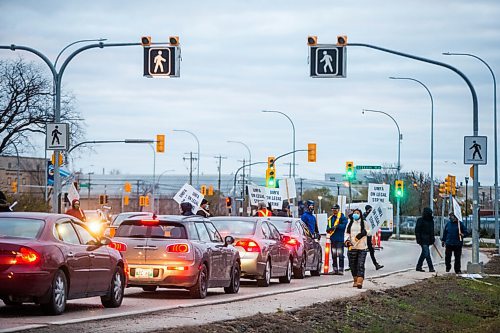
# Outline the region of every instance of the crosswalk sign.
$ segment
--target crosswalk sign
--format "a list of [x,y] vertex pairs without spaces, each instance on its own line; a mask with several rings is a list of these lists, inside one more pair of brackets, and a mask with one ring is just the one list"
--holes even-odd
[[165,46],[152,46],[148,47],[144,47],[144,71],[143,75],[147,77],[179,77],[179,67],[180,49],[179,47]]
[[310,77],[336,78],[346,78],[346,47],[341,47],[331,44],[318,44],[315,46],[310,46]]

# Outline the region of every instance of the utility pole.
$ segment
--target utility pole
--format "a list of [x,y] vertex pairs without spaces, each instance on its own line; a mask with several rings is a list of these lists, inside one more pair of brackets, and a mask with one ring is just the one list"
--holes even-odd
[[289,163],[284,163],[284,165],[288,165],[289,167],[289,172],[288,177],[291,177],[292,171],[292,165],[293,163],[291,162],[287,162]]
[[303,188],[303,182],[304,178],[300,178],[300,200],[302,200]]
[[193,153],[191,152],[189,153],[190,157],[188,158],[183,158],[184,162],[185,160],[189,160],[190,161],[190,165],[189,180],[189,185],[192,185],[192,178],[193,164],[193,160],[197,160],[197,158],[193,158]]
[[142,211],[142,207],[139,206],[139,199],[140,195],[139,186],[140,182],[141,181],[137,180],[136,192],[137,194],[136,203],[138,208],[137,211]]
[[214,158],[218,159],[217,170],[218,168],[218,187],[217,189],[219,193],[219,197],[220,196],[221,186],[221,163],[222,159],[227,159],[227,157],[221,156],[219,153],[219,156],[214,156]]

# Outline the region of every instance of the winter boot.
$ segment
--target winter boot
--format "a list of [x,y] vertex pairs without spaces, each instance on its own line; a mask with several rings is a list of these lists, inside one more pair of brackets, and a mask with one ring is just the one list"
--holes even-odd
[[358,277],[354,276],[353,279],[354,282],[353,285],[354,288],[358,287],[358,283],[357,280],[358,282]]
[[357,287],[358,289],[362,289],[362,286],[364,278],[362,277],[358,277],[357,280]]

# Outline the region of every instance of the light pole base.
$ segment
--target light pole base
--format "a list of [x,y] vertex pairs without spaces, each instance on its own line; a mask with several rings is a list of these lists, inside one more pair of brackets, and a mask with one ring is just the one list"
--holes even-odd
[[467,265],[467,273],[470,274],[482,274],[484,271],[484,267],[483,262],[478,263],[474,263],[468,262]]

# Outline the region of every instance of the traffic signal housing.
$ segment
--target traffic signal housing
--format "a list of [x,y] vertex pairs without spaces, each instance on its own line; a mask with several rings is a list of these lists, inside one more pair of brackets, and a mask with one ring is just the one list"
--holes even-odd
[[316,162],[316,143],[309,143],[308,146],[308,162]]
[[452,175],[448,174],[448,175],[445,179],[445,185],[447,190],[447,194],[450,194],[454,196],[456,195],[456,177]]
[[179,36],[170,36],[169,38],[169,42],[171,46],[179,46],[180,43]]
[[230,197],[226,197],[225,200],[227,209],[228,208],[230,208],[232,204],[232,198]]
[[439,194],[441,197],[445,197],[447,195],[446,186],[444,183],[440,183],[439,186]]
[[130,193],[132,188],[132,187],[131,183],[127,182],[124,185],[124,191],[128,193]]
[[102,193],[99,197],[99,203],[100,205],[104,205],[106,203],[105,200],[105,195],[103,194]]
[[347,161],[346,164],[346,177],[349,181],[350,180],[354,179],[355,174],[354,165],[353,161]]
[[275,172],[274,168],[267,168],[266,173],[266,187],[271,188],[275,188],[276,186],[276,181]]
[[448,175],[445,179],[444,183],[445,185],[446,193],[449,194],[452,192],[452,181],[450,175]]
[[396,180],[395,183],[395,196],[398,198],[402,198],[404,195],[404,181],[402,180]]
[[165,152],[165,135],[161,134],[159,134],[157,135],[156,146],[156,152],[163,153]]
[[214,194],[214,190],[213,185],[209,185],[208,192],[208,196],[213,196]]
[[274,156],[269,156],[268,159],[268,168],[274,168],[275,158]]
[[124,206],[128,206],[129,204],[129,197],[130,196],[127,195],[123,196],[123,204]]
[[150,46],[151,44],[151,37],[149,36],[144,36],[142,37],[141,38],[141,44],[143,47],[146,46]]
[[16,180],[13,180],[11,183],[11,189],[13,193],[17,193],[18,189],[18,185]]
[[310,46],[316,46],[317,44],[317,38],[318,40],[317,36],[308,36],[307,39],[307,45]]
[[337,36],[337,44],[335,45],[340,46],[342,47],[347,45],[347,36],[343,35],[339,35],[341,36]]
[[207,192],[207,188],[206,185],[201,185],[200,192],[203,196],[206,196]]

